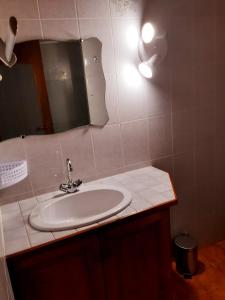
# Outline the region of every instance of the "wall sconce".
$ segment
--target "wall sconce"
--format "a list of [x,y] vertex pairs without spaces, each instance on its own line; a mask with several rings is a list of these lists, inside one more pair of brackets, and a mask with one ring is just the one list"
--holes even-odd
[[16,63],[17,59],[16,55],[13,52],[14,46],[16,41],[17,29],[17,20],[16,18],[12,16],[9,20],[9,23],[7,35],[5,43],[0,38],[0,59],[6,66],[11,67]]
[[146,78],[152,78],[153,74],[154,67],[164,59],[167,53],[167,49],[166,34],[165,32],[157,32],[153,25],[152,24],[148,22],[143,25],[141,33],[141,39],[139,45],[139,55],[141,62],[138,67],[140,73]]

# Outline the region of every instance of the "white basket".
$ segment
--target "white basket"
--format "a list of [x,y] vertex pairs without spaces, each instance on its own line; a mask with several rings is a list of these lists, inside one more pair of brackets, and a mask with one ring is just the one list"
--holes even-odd
[[0,189],[6,188],[19,182],[25,178],[26,178],[28,174],[27,165],[27,161],[23,160],[21,161],[16,161],[4,163],[0,163]]

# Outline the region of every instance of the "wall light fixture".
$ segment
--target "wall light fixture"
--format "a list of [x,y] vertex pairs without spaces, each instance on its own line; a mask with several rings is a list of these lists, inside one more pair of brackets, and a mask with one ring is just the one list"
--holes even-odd
[[157,31],[153,25],[148,22],[143,25],[141,33],[141,37],[139,45],[139,56],[141,61],[138,67],[140,73],[146,78],[152,78],[154,71],[155,66],[162,61],[165,57],[167,53],[166,33]]

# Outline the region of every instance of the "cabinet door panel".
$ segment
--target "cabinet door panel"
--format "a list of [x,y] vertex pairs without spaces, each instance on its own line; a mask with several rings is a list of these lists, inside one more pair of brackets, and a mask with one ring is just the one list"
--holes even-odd
[[[161,257],[162,253],[162,241],[159,237],[162,230],[162,224],[160,218],[151,223],[151,218],[140,219],[132,222],[104,230],[101,236],[101,245],[104,269],[104,276],[106,289],[106,300],[146,300],[171,299],[168,294],[165,296],[164,292],[167,293],[165,284],[164,268],[170,271],[169,260]],[[168,282],[169,279],[166,273]],[[167,246],[165,247],[169,250]]]
[[8,265],[16,300],[47,300],[51,299],[81,300],[95,300],[104,299],[102,283],[102,269],[100,263],[98,242],[97,238],[89,236],[85,238],[70,239],[32,251],[23,255],[17,255],[16,257],[8,259]]

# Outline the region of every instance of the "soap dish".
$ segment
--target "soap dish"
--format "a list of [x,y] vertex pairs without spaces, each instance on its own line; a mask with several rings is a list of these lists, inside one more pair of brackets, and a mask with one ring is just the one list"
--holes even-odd
[[4,163],[0,163],[0,189],[6,188],[19,182],[26,178],[28,174],[27,166],[27,162],[26,160],[23,160],[19,161],[8,162]]

